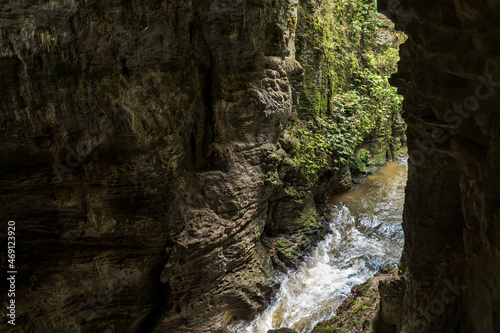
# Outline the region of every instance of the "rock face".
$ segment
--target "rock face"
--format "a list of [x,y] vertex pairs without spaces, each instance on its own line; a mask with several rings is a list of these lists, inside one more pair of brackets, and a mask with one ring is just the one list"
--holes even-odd
[[[309,28],[298,21],[299,0],[226,0],[33,1],[0,1],[0,160],[2,221],[16,221],[17,317],[14,332],[223,332],[234,321],[251,318],[270,301],[273,291],[273,267],[292,266],[300,256],[300,250],[308,247],[322,225],[314,204],[323,201],[331,192],[349,186],[349,170],[345,161],[335,170],[330,166],[323,167],[313,187],[287,154],[293,150],[294,138],[283,132],[299,109],[305,69],[296,60],[295,37],[298,31],[305,35]],[[326,12],[316,0],[304,0],[300,10]],[[1,316],[0,327],[5,328],[7,317]],[[348,61],[358,67],[357,57]],[[386,144],[379,149],[386,155]],[[7,263],[1,255],[2,268]],[[5,270],[0,277],[5,282]]]
[[379,319],[379,313],[387,311],[389,316],[392,313],[398,313],[397,309],[380,309],[380,294],[384,294],[385,288],[379,288],[385,285],[393,285],[398,279],[396,272],[392,267],[388,266],[383,268],[371,278],[365,282],[352,288],[350,296],[345,299],[341,306],[339,306],[334,317],[325,321],[318,323],[311,333],[335,332],[376,332],[383,331],[384,327],[377,327],[376,325],[382,323]]
[[[293,83],[301,80],[302,68],[294,59],[294,41],[289,29],[289,17],[295,16],[296,1],[277,1],[271,6],[263,1],[72,1],[1,1],[0,11],[1,135],[0,150],[2,221],[15,220],[17,229],[18,305],[15,332],[219,332],[231,321],[251,317],[257,309],[268,302],[272,292],[271,267],[266,251],[259,240],[267,220],[268,200],[274,190],[265,176],[276,172],[281,151],[277,141],[293,109]],[[8,325],[2,315],[2,327]]]
[[383,0],[378,5],[409,37],[402,48],[399,72],[392,80],[405,97],[404,116],[408,124],[408,139],[410,163],[404,218],[405,246],[402,261],[408,288],[399,318],[384,318],[396,332],[500,332],[500,273],[500,203],[498,195],[500,180],[498,173],[500,162],[500,93],[499,30],[490,23],[499,20],[500,6],[498,2],[476,2],[468,0],[450,1],[426,1],[422,2]]

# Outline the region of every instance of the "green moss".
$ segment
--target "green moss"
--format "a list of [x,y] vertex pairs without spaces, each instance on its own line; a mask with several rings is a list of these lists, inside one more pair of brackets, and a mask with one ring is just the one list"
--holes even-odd
[[299,253],[299,247],[289,240],[285,238],[277,238],[273,243],[274,247],[282,257],[283,255],[285,259],[289,262],[293,262],[298,257]]
[[333,328],[330,326],[322,324],[316,325],[318,326],[316,327],[320,329],[324,332],[333,332]]
[[299,225],[302,229],[307,230],[315,229],[317,227],[319,218],[317,213],[315,209],[311,208],[303,212],[302,213],[300,217],[294,222]]
[[382,166],[386,164],[387,160],[387,155],[386,151],[384,151],[380,153],[374,155],[374,164],[377,166]]
[[359,172],[363,173],[367,173],[371,171],[370,164],[371,164],[369,159],[370,155],[369,151],[365,149],[360,149],[356,155],[354,159],[353,167],[357,169]]
[[[402,99],[388,81],[388,76],[397,70],[398,46],[404,39],[404,35],[395,31],[387,20],[383,19],[377,11],[375,0],[326,0],[319,5],[309,0],[301,0],[298,10],[298,20],[290,16],[289,23],[290,31],[296,31],[297,58],[304,68],[304,82],[299,101],[298,111],[287,133],[296,140],[294,164],[313,185],[325,170],[337,170],[350,161],[364,173],[369,169],[368,163],[359,159],[359,150],[364,141],[380,138],[388,147],[392,140],[392,127],[401,110]],[[388,42],[380,44],[380,35],[387,36]],[[382,159],[380,155],[375,158],[377,164],[382,163]],[[377,154],[377,149],[368,149]]]
[[288,19],[288,23],[289,27],[290,35],[294,33],[297,27],[297,17],[295,16],[290,16]]

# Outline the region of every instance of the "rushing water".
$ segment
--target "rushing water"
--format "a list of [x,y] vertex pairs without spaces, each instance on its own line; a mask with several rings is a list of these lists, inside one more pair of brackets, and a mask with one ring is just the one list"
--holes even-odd
[[330,233],[315,248],[307,260],[302,263],[299,268],[281,279],[281,286],[274,303],[251,323],[242,324],[234,330],[239,333],[266,333],[270,329],[286,327],[302,332],[307,332],[317,323],[333,316],[337,308],[350,293],[350,289],[355,285],[365,281],[385,265],[398,263],[403,244],[403,233],[401,224],[407,173],[406,161],[389,163],[375,174],[363,179],[361,184],[346,192],[333,198],[331,203],[336,207],[329,225]]

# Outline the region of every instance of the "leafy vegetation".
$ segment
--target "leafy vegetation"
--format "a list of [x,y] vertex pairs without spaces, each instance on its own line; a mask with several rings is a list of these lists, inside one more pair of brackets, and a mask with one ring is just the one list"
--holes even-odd
[[[305,80],[298,111],[292,125],[288,130],[290,136],[297,139],[293,155],[294,163],[307,178],[313,182],[318,179],[321,171],[329,169],[336,170],[349,163],[363,172],[370,170],[367,152],[385,157],[385,148],[398,144],[398,138],[393,138],[393,124],[399,121],[402,98],[388,82],[389,75],[395,72],[397,68],[399,44],[405,39],[404,35],[393,30],[393,26],[376,11],[375,0],[353,0],[327,1],[315,10],[311,10],[312,3],[308,0],[301,0],[299,8],[298,22],[290,22],[291,29],[297,30],[297,57],[303,66],[305,73]],[[375,140],[379,143],[360,151],[367,139]]]

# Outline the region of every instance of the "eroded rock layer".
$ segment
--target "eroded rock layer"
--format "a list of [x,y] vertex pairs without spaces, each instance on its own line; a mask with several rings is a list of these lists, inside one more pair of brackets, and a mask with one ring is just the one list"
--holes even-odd
[[296,12],[296,1],[277,1],[272,7],[261,1],[0,1],[0,89],[2,221],[17,221],[18,306],[16,331],[64,332],[219,332],[229,321],[250,317],[269,300],[272,288],[270,261],[260,240],[267,218],[267,205],[274,188],[266,183],[266,174],[277,170],[280,150],[277,140],[293,109],[293,80],[300,81],[302,69],[293,57],[294,48],[287,21]]
[[[364,143],[366,148],[357,168],[364,173],[370,152],[379,156],[376,164],[384,164],[404,137],[397,103],[383,103],[397,96],[380,77],[391,70],[380,65],[382,51],[393,60],[399,39],[391,34],[392,26],[386,22],[377,28],[350,29],[363,24],[368,3],[306,0],[236,0],[22,1],[0,0],[0,155],[1,221],[16,220],[17,315],[15,332],[220,332],[239,319],[250,319],[269,302],[273,292],[273,269],[284,270],[298,261],[321,229],[321,219],[314,205],[350,185],[349,161]],[[347,97],[375,106],[366,112],[370,125],[347,127],[365,111]],[[340,96],[355,84],[358,88],[370,80],[376,82],[358,95]],[[308,66],[297,63],[295,41],[298,33],[297,57]],[[329,126],[337,131],[326,141]],[[7,327],[7,317],[1,316],[0,325]]]
[[[494,1],[398,1],[386,0],[379,2],[380,9],[396,23],[396,28],[405,31],[409,39],[402,47],[398,74],[394,77],[393,82],[405,97],[404,116],[408,124],[408,142],[410,159],[409,176],[404,217],[405,245],[402,263],[408,283],[399,318],[385,318],[397,332],[498,332],[500,328],[500,245],[500,202],[498,196],[500,185],[498,173],[500,162],[500,64],[499,47],[500,29],[491,23],[499,20],[500,4]],[[395,307],[389,300],[382,299],[382,307]]]

